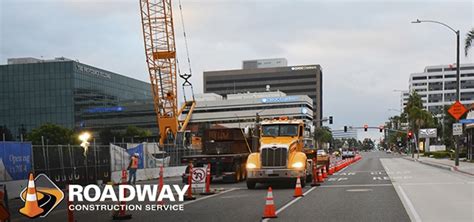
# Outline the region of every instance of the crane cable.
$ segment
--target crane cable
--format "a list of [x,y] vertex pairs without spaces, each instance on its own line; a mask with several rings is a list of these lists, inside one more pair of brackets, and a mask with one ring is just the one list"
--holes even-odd
[[191,64],[189,52],[188,44],[185,26],[184,20],[182,7],[181,0],[179,0],[179,6],[181,22],[183,33],[185,45],[186,53],[188,64],[189,70],[189,74],[184,73],[182,75],[179,67],[179,63],[178,59],[176,59],[178,68],[178,71],[177,69],[179,75],[184,81],[183,86],[182,84],[184,98],[186,103],[186,99],[185,86],[190,86],[193,100],[194,102],[194,92],[192,84],[188,81],[190,77],[191,79],[192,73]]

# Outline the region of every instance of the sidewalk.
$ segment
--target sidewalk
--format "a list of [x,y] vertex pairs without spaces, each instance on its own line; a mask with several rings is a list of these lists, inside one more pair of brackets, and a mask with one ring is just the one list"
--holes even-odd
[[410,156],[406,156],[403,158],[410,160],[419,162],[425,164],[453,171],[455,171],[473,176],[474,176],[474,163],[459,161],[459,166],[455,167],[454,164],[454,160],[446,159],[440,159],[425,157],[420,155],[419,159],[415,153],[415,157],[414,159]]

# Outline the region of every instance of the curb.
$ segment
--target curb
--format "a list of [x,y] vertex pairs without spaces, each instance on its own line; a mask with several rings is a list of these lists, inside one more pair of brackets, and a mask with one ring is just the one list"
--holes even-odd
[[474,176],[474,174],[460,170],[457,167],[445,165],[437,163],[433,163],[428,161],[423,161],[415,159],[413,159],[408,157],[404,157],[402,158],[411,161],[416,162],[438,168],[455,172],[457,172],[465,174],[469,176]]

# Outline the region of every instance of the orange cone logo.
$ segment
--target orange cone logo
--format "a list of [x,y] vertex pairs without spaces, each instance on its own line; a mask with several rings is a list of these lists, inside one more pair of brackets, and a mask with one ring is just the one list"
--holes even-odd
[[28,185],[20,194],[21,198],[25,203],[23,208],[19,209],[19,213],[25,216],[30,218],[45,217],[61,202],[64,197],[64,193],[45,175],[40,173],[35,179],[32,172],[29,175]]
[[303,196],[301,184],[300,177],[298,176],[297,178],[295,190],[294,195],[294,197],[299,197]]
[[276,213],[273,198],[272,188],[270,187],[269,186],[267,193],[266,203],[264,211],[264,214],[262,218],[277,218]]

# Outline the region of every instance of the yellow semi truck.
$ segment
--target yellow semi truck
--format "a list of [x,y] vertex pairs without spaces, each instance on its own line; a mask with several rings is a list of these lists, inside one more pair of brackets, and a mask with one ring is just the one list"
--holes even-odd
[[297,177],[300,177],[302,187],[304,187],[307,177],[310,177],[310,167],[311,161],[308,161],[306,155],[303,151],[305,130],[305,125],[303,120],[299,120],[289,119],[285,117],[281,117],[276,119],[262,121],[260,129],[260,145],[259,152],[251,153],[248,157],[246,165],[247,175],[247,185],[248,189],[254,189],[257,183],[266,183],[279,181],[283,181],[289,183],[295,183]]

